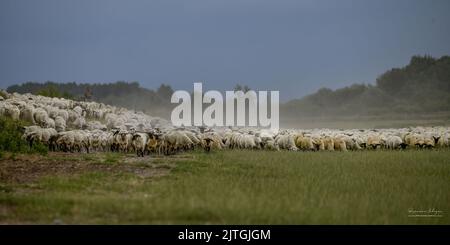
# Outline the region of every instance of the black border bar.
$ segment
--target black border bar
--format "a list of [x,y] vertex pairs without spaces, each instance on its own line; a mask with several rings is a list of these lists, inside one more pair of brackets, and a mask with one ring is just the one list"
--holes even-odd
[[[338,241],[363,242],[412,241],[419,242],[442,241],[450,241],[450,226],[424,226],[420,225],[398,226],[393,225],[383,226],[338,226],[330,225],[322,226],[318,225],[312,226],[263,225],[143,225],[107,225],[103,226],[95,225],[64,225],[60,226],[54,225],[5,225],[0,227],[0,241],[22,242],[54,242],[58,243],[73,242],[79,243],[84,242],[118,242],[122,243],[137,242],[173,242],[181,244],[189,243],[202,244],[214,243],[231,244],[256,243],[272,243],[281,242],[286,243],[306,241],[313,242],[334,242]],[[202,239],[179,239],[181,234],[203,234],[210,231],[213,235],[208,243]],[[253,237],[260,235],[263,230],[264,240],[261,235],[259,239],[248,239],[254,233]],[[235,235],[230,237],[225,235],[230,233]],[[268,229],[270,234],[267,239]]]

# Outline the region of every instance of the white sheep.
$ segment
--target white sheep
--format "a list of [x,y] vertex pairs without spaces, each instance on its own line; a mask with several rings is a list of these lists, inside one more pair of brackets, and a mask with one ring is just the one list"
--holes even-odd
[[76,129],[82,129],[86,123],[86,121],[84,117],[78,116],[80,117],[78,117],[70,124]]
[[278,145],[280,149],[284,149],[293,151],[297,151],[298,149],[295,144],[295,135],[289,134],[287,135],[278,135],[275,139],[276,144]]
[[407,145],[408,144],[405,144],[399,136],[393,135],[391,135],[386,138],[386,145],[387,149],[400,149],[400,148],[404,149]]
[[51,128],[29,127],[25,130],[23,137],[24,138],[29,142],[30,149],[32,147],[34,142],[39,142],[48,145],[51,137],[57,135],[57,133],[55,129]]
[[35,121],[33,117],[34,111],[34,106],[30,104],[28,104],[22,108],[20,112],[20,119],[27,122],[34,124],[35,124]]
[[44,127],[47,122],[47,118],[49,118],[47,112],[42,108],[36,108],[33,113],[33,118],[36,123],[37,124]]
[[137,155],[140,156],[144,157],[144,154],[146,150],[146,147],[148,139],[148,134],[144,133],[135,133],[132,137],[132,142],[133,146],[136,151]]
[[56,132],[61,132],[66,130],[66,122],[63,117],[59,116],[57,116],[54,121],[55,121],[55,129],[58,131]]
[[4,105],[0,105],[0,114],[3,116],[8,117],[14,120],[19,120],[20,118],[20,111],[18,107],[9,103],[1,103]]

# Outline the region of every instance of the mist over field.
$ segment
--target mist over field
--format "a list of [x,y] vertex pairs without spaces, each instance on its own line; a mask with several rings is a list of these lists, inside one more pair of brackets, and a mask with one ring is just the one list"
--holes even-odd
[[[281,125],[285,127],[302,127],[306,128],[317,127],[345,128],[358,127],[385,127],[425,125],[447,125],[450,121],[450,56],[435,58],[428,56],[413,56],[408,64],[402,67],[393,68],[379,75],[374,84],[355,84],[334,90],[327,88],[322,88],[312,94],[296,99],[290,100],[280,106],[280,115]],[[143,88],[138,82],[127,82],[123,81],[103,84],[99,83],[61,83],[48,81],[44,83],[32,82],[9,86],[6,90],[10,92],[29,93],[56,96],[61,96],[77,100],[90,100],[123,107],[148,113],[170,119],[170,113],[176,104],[171,104],[170,99],[175,89],[167,84],[162,84],[156,89]],[[237,84],[229,89],[246,91],[253,88]],[[86,91],[90,91],[89,98],[86,98]],[[205,103],[204,108],[209,105]]]

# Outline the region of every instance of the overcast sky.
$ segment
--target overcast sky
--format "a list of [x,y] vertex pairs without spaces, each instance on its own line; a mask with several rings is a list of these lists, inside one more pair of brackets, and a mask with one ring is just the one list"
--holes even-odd
[[333,0],[326,1],[310,0],[306,1],[260,0],[149,0],[143,1],[81,0],[0,0],[0,87],[27,81],[92,82],[139,81],[143,87],[156,88],[162,83],[166,83],[177,89],[192,89],[193,83],[203,81],[205,89],[232,89],[236,83],[246,84],[256,90],[280,90],[281,100],[299,97],[315,91],[321,87],[337,88],[354,83],[373,83],[376,77],[388,69],[406,65],[413,54],[427,54],[437,57],[450,54],[450,0],[369,0],[365,1]]

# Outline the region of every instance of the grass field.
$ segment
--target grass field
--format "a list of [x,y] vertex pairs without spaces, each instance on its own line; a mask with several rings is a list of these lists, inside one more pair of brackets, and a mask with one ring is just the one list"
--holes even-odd
[[[273,224],[450,224],[450,150],[410,151],[312,152],[288,152],[238,151],[234,150],[209,153],[196,152],[167,157],[148,156],[144,158],[138,158],[131,155],[110,154],[74,154],[50,153],[46,156],[34,155],[3,155],[0,161],[0,223],[6,224],[27,223],[49,224],[54,223],[73,224],[123,224]],[[408,217],[409,211],[430,210],[442,211],[442,217]]]

